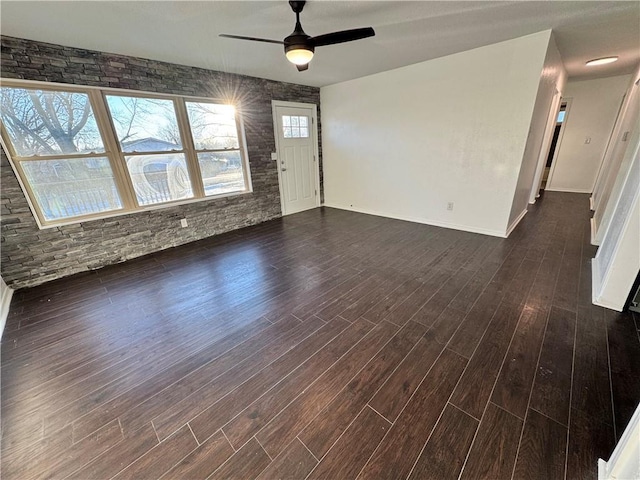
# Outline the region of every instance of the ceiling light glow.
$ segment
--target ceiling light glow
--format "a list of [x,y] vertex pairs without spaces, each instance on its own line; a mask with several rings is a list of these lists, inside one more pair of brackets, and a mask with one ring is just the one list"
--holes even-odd
[[613,56],[611,57],[605,57],[591,60],[587,62],[586,63],[587,66],[598,66],[607,64],[612,63],[618,60],[618,56]]
[[286,52],[286,56],[289,61],[297,65],[307,65],[314,55],[314,51],[304,48],[298,48],[296,49],[291,49]]

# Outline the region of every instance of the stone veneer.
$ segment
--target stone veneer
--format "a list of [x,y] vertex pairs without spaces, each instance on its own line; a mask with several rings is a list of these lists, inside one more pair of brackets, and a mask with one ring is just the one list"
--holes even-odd
[[[97,268],[232,230],[266,221],[281,216],[281,211],[276,163],[269,158],[275,147],[271,101],[278,100],[319,104],[320,96],[318,88],[279,82],[145,59],[74,48],[3,36],[0,40],[2,54],[0,75],[5,78],[13,78],[216,98],[232,95],[241,100],[245,113],[243,118],[253,187],[253,193],[126,215],[39,230],[13,171],[4,152],[0,152],[1,244],[0,272],[5,282],[12,288],[29,287],[79,272]],[[180,228],[180,218],[187,218],[190,227]]]

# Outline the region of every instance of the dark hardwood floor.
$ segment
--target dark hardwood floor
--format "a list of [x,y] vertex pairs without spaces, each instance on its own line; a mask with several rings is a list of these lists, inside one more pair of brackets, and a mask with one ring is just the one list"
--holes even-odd
[[331,209],[313,210],[16,293],[2,340],[2,479],[61,478],[90,479],[304,478],[519,479],[595,479],[597,458],[608,458],[640,399],[640,318],[591,305],[589,223],[588,196],[547,192],[507,240]]

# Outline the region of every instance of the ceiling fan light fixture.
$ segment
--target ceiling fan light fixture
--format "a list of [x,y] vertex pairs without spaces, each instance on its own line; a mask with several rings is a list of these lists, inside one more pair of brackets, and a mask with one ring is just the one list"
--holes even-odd
[[310,62],[314,55],[315,48],[318,47],[350,42],[374,36],[376,31],[371,27],[359,28],[334,32],[312,37],[305,33],[300,22],[300,15],[306,3],[306,0],[292,1],[288,1],[296,17],[296,21],[294,31],[282,41],[262,38],[244,36],[225,34],[219,34],[220,37],[284,45],[284,51],[287,59],[296,66],[298,71],[301,72],[308,70]]
[[313,57],[314,51],[308,49],[304,47],[293,47],[285,52],[287,59],[292,63],[296,65],[305,65],[309,63]]
[[586,61],[586,66],[597,66],[612,63],[618,60],[618,56],[613,56],[609,57],[605,57],[591,60],[587,62]]

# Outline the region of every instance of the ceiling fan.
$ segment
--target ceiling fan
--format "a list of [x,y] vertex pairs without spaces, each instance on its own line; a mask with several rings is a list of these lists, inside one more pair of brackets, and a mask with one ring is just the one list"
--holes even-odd
[[306,1],[289,1],[290,6],[296,15],[296,22],[294,31],[282,41],[267,39],[225,34],[221,34],[218,36],[229,38],[262,42],[279,44],[284,45],[285,54],[288,60],[296,65],[298,71],[304,71],[308,69],[309,63],[313,56],[316,47],[324,46],[353,41],[370,37],[375,35],[375,31],[370,27],[347,30],[329,33],[313,37],[310,36],[305,33],[300,23],[300,13],[303,9]]

